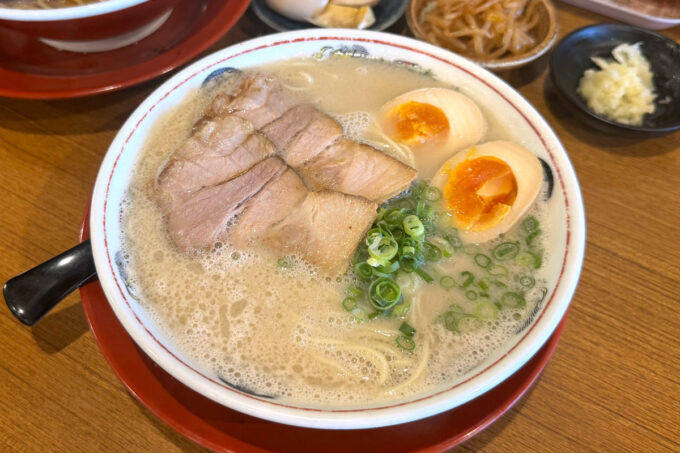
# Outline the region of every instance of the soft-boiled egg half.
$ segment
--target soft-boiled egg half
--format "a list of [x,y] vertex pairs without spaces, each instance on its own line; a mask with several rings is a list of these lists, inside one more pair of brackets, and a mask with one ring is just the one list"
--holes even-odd
[[267,5],[275,11],[291,19],[308,22],[321,27],[356,28],[360,29],[367,28],[376,21],[371,6],[376,4],[380,0],[266,0]]
[[442,88],[424,88],[405,93],[394,98],[383,105],[378,114],[378,122],[386,134],[392,139],[408,147],[412,150],[416,168],[423,177],[431,177],[444,160],[459,150],[478,142],[483,136],[486,130],[486,121],[478,106],[468,97],[454,90]]
[[430,183],[442,191],[442,201],[444,209],[449,212],[462,240],[473,243],[481,243],[494,239],[511,228],[524,215],[534,202],[540,190],[542,182],[542,166],[537,157],[525,148],[515,143],[506,141],[493,141],[474,146],[458,153],[445,162]]

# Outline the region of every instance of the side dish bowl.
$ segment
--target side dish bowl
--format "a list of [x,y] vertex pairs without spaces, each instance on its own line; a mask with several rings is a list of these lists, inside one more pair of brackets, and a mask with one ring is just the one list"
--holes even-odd
[[[134,112],[120,130],[104,158],[94,188],[90,223],[92,248],[98,275],[105,294],[116,315],[135,342],[162,368],[192,389],[217,402],[244,413],[280,423],[315,428],[338,429],[359,429],[399,424],[419,419],[451,409],[475,398],[505,380],[534,355],[550,336],[565,314],[576,287],[582,264],[585,240],[585,223],[582,199],[577,179],[566,152],[554,133],[536,110],[509,85],[470,61],[437,47],[416,40],[379,32],[331,29],[315,29],[271,35],[240,43],[212,54],[186,68],[162,84]],[[358,403],[336,407],[310,407],[258,396],[227,385],[213,372],[201,368],[177,350],[142,308],[143,303],[128,287],[121,257],[121,207],[137,160],[156,123],[188,96],[200,89],[205,81],[231,68],[246,68],[298,57],[319,57],[329,52],[355,58],[375,58],[422,70],[444,82],[457,83],[475,91],[478,98],[493,98],[507,116],[517,122],[517,130],[526,144],[535,149],[553,175],[557,225],[550,251],[554,258],[549,268],[556,284],[549,289],[531,316],[509,341],[480,363],[455,380],[424,394],[385,403]]]
[[[540,3],[537,8],[540,19],[536,31],[536,44],[520,54],[488,59],[479,59],[467,57],[487,69],[496,72],[501,72],[519,68],[537,60],[548,52],[557,41],[558,33],[555,9],[550,0],[536,0]],[[429,4],[431,0],[410,0],[406,13],[407,24],[414,36],[421,40],[435,44],[428,37],[422,26],[420,18],[423,10]]]
[[[565,105],[570,108],[581,121],[593,128],[614,135],[637,136],[639,137],[667,133],[680,129],[680,45],[658,33],[632,26],[621,24],[598,24],[576,30],[563,38],[553,51],[550,62],[550,73],[553,84],[559,94],[566,100]],[[650,63],[656,94],[655,111],[644,116],[642,125],[628,125],[620,123],[592,111],[585,100],[577,91],[580,80],[586,70],[597,67],[590,58],[595,57],[611,59],[611,51],[621,43],[635,44],[641,42],[641,52]]]

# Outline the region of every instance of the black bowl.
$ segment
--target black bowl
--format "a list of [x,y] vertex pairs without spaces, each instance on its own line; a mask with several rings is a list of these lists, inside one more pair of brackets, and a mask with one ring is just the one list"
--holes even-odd
[[[680,129],[680,45],[668,38],[651,31],[623,24],[599,24],[578,29],[564,37],[554,50],[550,62],[550,72],[552,81],[557,90],[566,100],[566,104],[576,111],[579,118],[593,128],[612,134],[630,136],[642,136],[666,133]],[[657,96],[655,112],[644,115],[642,125],[637,126],[623,124],[595,113],[589,109],[585,100],[577,91],[579,81],[586,69],[598,67],[592,62],[591,57],[601,57],[611,59],[611,51],[621,43],[633,44],[641,41],[641,51],[650,64],[654,75],[653,80]]]

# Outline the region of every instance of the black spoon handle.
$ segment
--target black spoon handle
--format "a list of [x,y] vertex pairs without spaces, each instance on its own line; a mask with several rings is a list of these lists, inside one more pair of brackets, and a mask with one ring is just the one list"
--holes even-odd
[[86,241],[67,251],[7,281],[3,288],[3,295],[10,310],[22,323],[31,326],[36,323],[58,303],[64,298],[96,274],[90,242]]

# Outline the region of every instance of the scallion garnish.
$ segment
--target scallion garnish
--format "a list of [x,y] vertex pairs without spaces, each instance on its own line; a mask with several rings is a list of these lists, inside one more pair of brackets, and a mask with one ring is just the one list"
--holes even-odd
[[346,296],[342,303],[343,307],[346,311],[351,312],[357,307],[357,300],[355,297],[349,296],[347,298]]
[[370,304],[378,310],[384,311],[390,309],[401,301],[401,290],[398,284],[394,280],[382,277],[372,281],[368,291]]
[[447,289],[452,288],[456,285],[455,281],[452,277],[448,276],[442,276],[440,279],[440,284],[442,287]]
[[410,338],[416,333],[416,331],[411,325],[404,321],[401,325],[399,329],[404,335]]
[[399,335],[396,339],[396,345],[401,349],[410,352],[414,350],[415,348],[415,343],[413,339],[402,335]]
[[418,216],[412,214],[407,216],[403,220],[403,224],[404,232],[414,239],[421,239],[425,233],[425,229],[421,220]]
[[527,288],[533,288],[535,284],[535,280],[533,277],[529,276],[523,276],[519,278],[519,283],[523,286]]
[[476,264],[482,268],[487,268],[491,263],[491,259],[487,256],[483,254],[479,253],[475,255],[474,260]]
[[492,254],[494,258],[500,261],[508,260],[516,257],[520,250],[518,242],[504,242],[494,248]]
[[507,292],[502,295],[501,300],[502,304],[510,308],[519,308],[524,307],[526,303],[524,298],[521,294],[513,292]]

